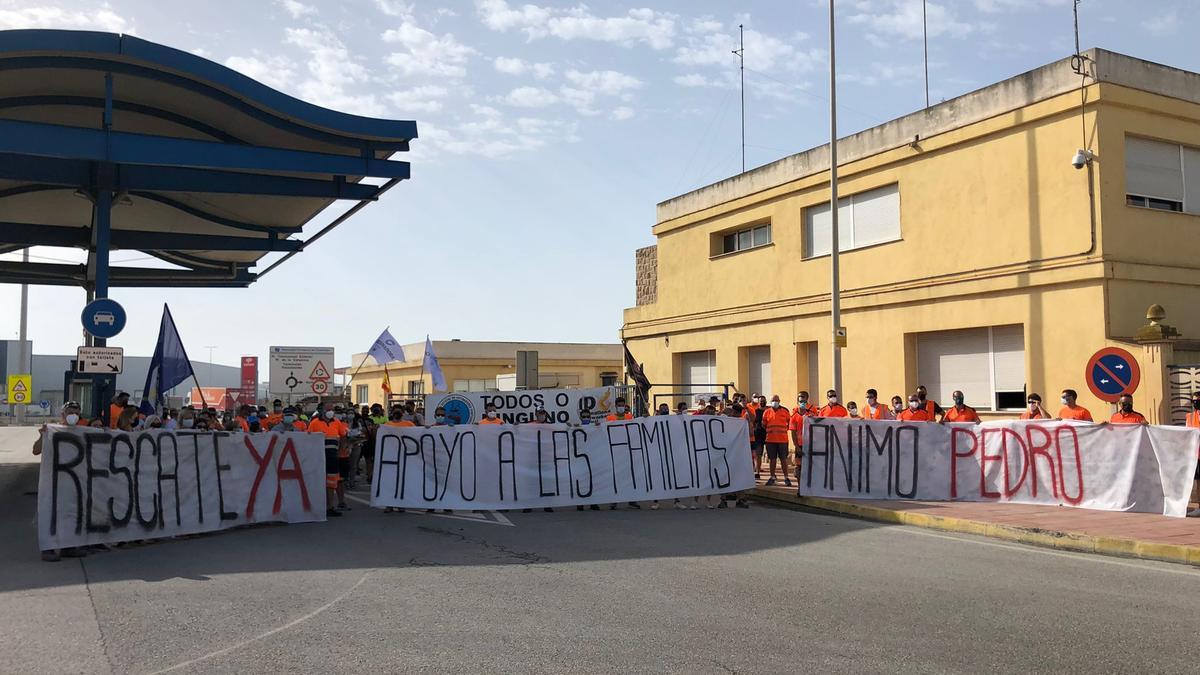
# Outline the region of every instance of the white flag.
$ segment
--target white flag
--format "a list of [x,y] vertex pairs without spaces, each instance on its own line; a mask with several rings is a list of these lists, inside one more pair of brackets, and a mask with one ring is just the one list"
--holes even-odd
[[442,392],[446,391],[446,384],[443,373],[434,351],[432,343],[427,335],[424,357],[424,369],[430,373],[434,392]]
[[391,335],[389,330],[385,329],[375,341],[369,351],[368,356],[374,359],[380,366],[391,362],[400,361],[402,362],[406,360],[402,347]]

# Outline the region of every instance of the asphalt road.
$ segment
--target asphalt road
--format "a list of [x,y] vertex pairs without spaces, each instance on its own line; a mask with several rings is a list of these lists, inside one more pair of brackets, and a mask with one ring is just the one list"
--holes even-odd
[[726,673],[859,672],[1198,672],[1200,661],[1200,569],[1058,552],[763,506],[742,510],[633,510],[506,514],[511,524],[412,513],[388,514],[359,505],[344,518],[324,524],[261,527],[124,548],[57,563],[40,563],[36,545],[34,464],[0,464],[0,672],[268,672]]

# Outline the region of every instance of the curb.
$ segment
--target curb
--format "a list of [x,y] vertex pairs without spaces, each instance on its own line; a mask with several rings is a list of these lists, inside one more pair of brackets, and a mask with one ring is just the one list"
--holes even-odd
[[897,510],[819,497],[802,497],[756,488],[749,491],[755,498],[767,501],[802,506],[873,521],[982,536],[1052,549],[1200,566],[1200,547],[1041,529]]

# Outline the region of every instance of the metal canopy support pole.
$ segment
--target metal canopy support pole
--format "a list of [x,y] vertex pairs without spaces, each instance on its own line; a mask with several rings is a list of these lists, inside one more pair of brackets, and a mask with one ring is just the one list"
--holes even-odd
[[837,334],[840,326],[840,305],[839,232],[837,173],[838,164],[837,139],[835,36],[835,21],[834,0],[829,0],[829,38],[830,136],[830,145],[831,239],[831,306],[832,388],[840,393],[842,388],[842,369],[840,347]]
[[[22,282],[20,293],[19,347],[20,351],[20,374],[32,374],[31,363],[31,355],[27,343],[28,293],[28,284]],[[15,412],[17,425],[22,426],[25,421],[25,404],[17,403]],[[29,247],[22,250],[22,262],[26,264],[29,262]],[[27,398],[32,395],[32,391],[26,393]],[[11,399],[11,392],[8,393]]]

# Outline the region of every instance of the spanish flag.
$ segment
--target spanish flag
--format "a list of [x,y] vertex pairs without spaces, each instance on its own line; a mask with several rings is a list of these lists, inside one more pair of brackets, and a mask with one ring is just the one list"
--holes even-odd
[[391,395],[392,391],[390,384],[390,379],[388,371],[386,365],[384,367],[385,372],[383,380],[381,384],[381,387],[384,393],[386,400],[386,397]]

